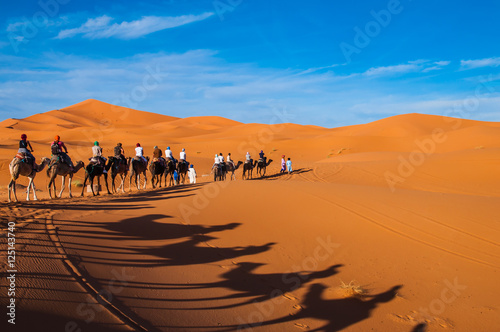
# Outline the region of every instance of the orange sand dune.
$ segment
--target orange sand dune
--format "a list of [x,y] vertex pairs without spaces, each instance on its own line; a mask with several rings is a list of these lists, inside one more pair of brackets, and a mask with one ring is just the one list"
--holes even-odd
[[[500,124],[419,114],[400,115],[362,125],[334,128],[288,124],[245,124],[218,117],[194,117],[181,119],[119,107],[91,99],[63,109],[0,122],[0,166],[2,225],[16,221],[17,313],[16,330],[41,329],[59,331],[331,331],[496,331],[500,323],[499,307],[500,231],[498,216],[500,201]],[[25,202],[26,177],[18,180],[18,203],[7,203],[8,165],[15,153],[20,134],[27,133],[38,158],[50,155],[49,143],[57,133],[67,145],[72,159],[87,162],[94,140],[98,140],[108,156],[117,142],[122,142],[128,157],[139,141],[149,156],[154,146],[171,147],[176,156],[183,147],[198,174],[198,184],[152,189],[109,195],[67,198],[67,188],[62,199],[48,200],[46,171],[36,174],[38,201]],[[232,153],[234,161],[243,160],[247,151],[255,158],[261,149],[272,161],[265,176],[243,181],[241,168],[236,171],[236,181],[212,182],[211,169],[215,153]],[[293,174],[279,173],[282,154],[293,161]],[[0,264],[2,271],[7,271],[6,241],[1,241]],[[84,180],[82,170],[74,177],[74,186]],[[4,292],[0,298],[0,307],[6,308],[8,297]],[[78,197],[83,187],[73,186],[73,194]],[[0,284],[5,291],[8,280],[1,278]]]

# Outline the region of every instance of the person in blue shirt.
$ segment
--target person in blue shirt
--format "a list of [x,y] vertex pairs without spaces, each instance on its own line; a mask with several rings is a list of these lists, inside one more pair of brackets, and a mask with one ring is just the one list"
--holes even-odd
[[287,169],[287,170],[289,174],[292,173],[293,169],[292,171],[292,163],[289,157],[286,163]]

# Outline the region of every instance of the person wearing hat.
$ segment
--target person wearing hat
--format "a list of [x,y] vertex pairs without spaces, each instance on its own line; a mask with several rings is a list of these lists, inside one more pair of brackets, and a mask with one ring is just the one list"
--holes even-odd
[[147,160],[144,158],[143,153],[143,149],[140,144],[141,143],[137,143],[136,146],[135,151],[136,153],[136,157],[140,157],[139,158],[143,163],[147,163]]
[[18,153],[23,153],[26,155],[26,159],[27,159],[33,163],[33,167],[35,167],[35,157],[30,153],[34,151],[29,141],[27,141],[27,135],[22,133],[21,137],[21,141],[20,139]]
[[186,155],[185,148],[182,148],[182,151],[180,153],[180,161],[186,161]]
[[286,171],[286,166],[285,155],[282,155],[281,166],[280,174],[281,173],[287,172]]
[[72,172],[74,167],[70,157],[67,155],[68,151],[64,143],[60,140],[60,136],[56,135],[51,145],[51,151],[53,156],[59,156],[62,162],[66,163],[70,168]]
[[[97,165],[104,165],[106,160],[107,159],[102,156],[102,149],[99,145],[99,141],[95,141],[93,146],[92,149],[93,156],[92,158]],[[104,173],[106,173],[106,170],[104,170]]]
[[196,172],[194,168],[194,165],[191,164],[188,170],[188,176],[191,184],[196,183],[196,176],[197,178]]

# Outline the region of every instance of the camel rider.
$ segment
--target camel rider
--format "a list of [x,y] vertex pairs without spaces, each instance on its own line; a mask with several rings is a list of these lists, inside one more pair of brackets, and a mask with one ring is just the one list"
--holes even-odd
[[102,149],[99,145],[99,142],[95,140],[94,145],[92,148],[93,155],[94,156],[90,159],[93,160],[95,164],[100,165],[104,165],[106,161],[106,158],[102,157]]
[[117,143],[117,146],[115,146],[114,151],[114,156],[115,158],[120,160],[121,161],[125,161],[124,150],[122,146],[122,143]]
[[185,149],[184,147],[180,153],[180,157],[179,160],[180,162],[184,162],[185,164],[186,160],[186,154]]
[[245,163],[250,163],[252,166],[253,162],[253,161],[249,152],[248,151],[246,155],[246,159]]
[[18,153],[25,154],[27,162],[32,162],[34,170],[35,168],[35,157],[30,153],[34,151],[29,141],[27,141],[27,135],[22,133],[21,137],[21,141],[20,139]]
[[174,165],[175,168],[176,166],[177,161],[173,156],[172,151],[169,146],[168,146],[166,150],[165,151],[165,158],[168,158],[173,161]]
[[165,161],[163,157],[162,159],[162,150],[157,147],[159,146],[155,146],[154,149],[153,154],[153,158],[151,164],[152,164],[155,162],[160,162],[161,165],[165,166]]
[[212,165],[212,170],[216,167],[220,167],[220,160],[218,154],[215,154],[214,163],[213,167]]
[[137,143],[136,146],[135,150],[136,154],[136,158],[137,158],[142,162],[146,164],[147,164],[147,160],[144,158],[143,153],[143,149],[140,144],[141,143]]
[[259,158],[265,163],[266,163],[266,159],[267,159],[264,155],[264,153],[262,149],[261,152],[259,154]]
[[228,153],[227,158],[227,163],[232,165],[233,169],[235,166],[235,165],[232,159],[231,158],[231,153]]
[[66,163],[69,167],[72,172],[74,167],[70,157],[66,154],[68,153],[67,149],[65,145],[61,140],[60,142],[60,136],[56,134],[54,142],[52,142],[51,147],[51,151],[53,156],[56,156],[60,158],[61,162],[62,162]]

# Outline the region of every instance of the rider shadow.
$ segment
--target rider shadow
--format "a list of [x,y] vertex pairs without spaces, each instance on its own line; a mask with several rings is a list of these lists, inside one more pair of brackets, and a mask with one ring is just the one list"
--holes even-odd
[[178,266],[213,263],[226,259],[233,259],[244,256],[253,255],[268,251],[276,243],[272,242],[263,245],[257,246],[252,245],[244,247],[216,247],[208,244],[208,241],[218,239],[211,236],[198,234],[192,236],[185,241],[166,245],[159,247],[154,247],[135,250],[141,255],[149,255],[161,258],[162,260],[158,261],[158,265],[173,266]]
[[[220,276],[223,280],[211,283],[192,283],[188,285],[172,284],[167,285],[176,287],[166,287],[172,289],[176,289],[195,290],[209,288],[224,288],[237,292],[226,296],[207,298],[175,299],[160,299],[163,301],[172,301],[177,302],[225,300],[244,298],[248,298],[243,302],[222,306],[210,306],[211,309],[222,309],[231,308],[255,302],[263,302],[278,297],[302,287],[306,284],[312,282],[317,279],[328,278],[338,273],[337,269],[343,266],[342,264],[333,265],[321,271],[311,272],[307,273],[301,272],[259,274],[252,272],[259,267],[265,265],[260,263],[242,262],[236,268],[224,273]],[[178,308],[184,310],[198,310],[201,308]]]
[[107,234],[114,238],[117,234],[121,240],[167,240],[185,238],[198,234],[207,234],[215,232],[221,232],[227,230],[232,230],[241,225],[241,223],[230,223],[221,225],[205,226],[192,224],[188,225],[177,223],[170,223],[160,222],[156,221],[173,217],[163,214],[149,214],[143,216],[124,219],[116,223],[111,223],[103,224],[104,228],[112,232]]
[[328,286],[318,283],[316,283],[309,286],[308,292],[301,304],[302,309],[293,315],[258,323],[250,323],[242,327],[250,328],[254,326],[268,326],[281,323],[290,322],[300,319],[311,319],[327,321],[325,325],[310,331],[339,331],[364,320],[370,317],[373,310],[377,308],[380,304],[389,302],[395,298],[398,291],[402,286],[398,285],[384,292],[375,295],[364,297],[371,299],[367,300],[356,297],[352,297],[340,299],[324,299],[323,295]]

